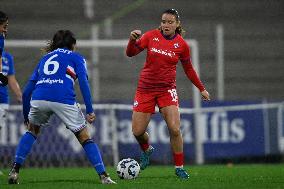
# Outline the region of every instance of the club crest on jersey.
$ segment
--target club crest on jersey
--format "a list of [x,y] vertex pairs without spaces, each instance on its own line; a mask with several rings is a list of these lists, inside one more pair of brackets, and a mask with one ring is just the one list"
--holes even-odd
[[153,41],[155,41],[159,42],[159,38],[155,37],[154,39],[153,37]]
[[176,42],[174,45],[174,48],[178,48],[179,46],[178,42],[177,44]]
[[8,59],[6,57],[2,57],[2,62],[6,64],[8,64]]
[[135,107],[139,106],[138,105],[138,101],[135,101],[133,105]]
[[173,103],[174,102],[177,102],[178,101],[178,97],[176,89],[169,89],[168,91],[170,94],[172,98]]

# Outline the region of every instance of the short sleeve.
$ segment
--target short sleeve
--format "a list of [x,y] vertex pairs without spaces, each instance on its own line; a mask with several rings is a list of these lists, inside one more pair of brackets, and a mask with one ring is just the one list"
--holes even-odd
[[7,56],[9,68],[8,75],[14,75],[15,73],[14,64],[14,60],[12,55],[7,53]]

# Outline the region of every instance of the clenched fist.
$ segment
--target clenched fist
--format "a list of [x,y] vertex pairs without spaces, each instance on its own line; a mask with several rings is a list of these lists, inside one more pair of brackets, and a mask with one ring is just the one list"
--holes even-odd
[[86,115],[86,118],[87,122],[91,123],[90,124],[94,122],[96,118],[96,117],[95,113],[90,113]]
[[133,30],[130,34],[130,38],[131,40],[135,40],[139,38],[140,37],[142,32],[140,31],[142,30]]

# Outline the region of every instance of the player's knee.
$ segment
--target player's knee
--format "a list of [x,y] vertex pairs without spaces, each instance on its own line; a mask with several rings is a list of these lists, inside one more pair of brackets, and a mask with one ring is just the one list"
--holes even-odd
[[133,126],[132,128],[132,132],[133,134],[136,138],[143,135],[145,132],[144,130],[134,128]]
[[181,134],[180,128],[171,128],[169,131],[171,137],[179,137]]
[[91,139],[90,138],[89,134],[86,128],[84,128],[84,129],[75,133],[74,133],[79,142],[82,144],[87,140]]
[[85,145],[92,143],[93,143],[95,142],[91,139],[87,139],[84,141],[83,140],[81,144],[84,148]]
[[134,137],[135,137],[137,141],[143,141],[148,140],[149,136],[147,132],[144,131],[144,132],[139,135],[134,135]]

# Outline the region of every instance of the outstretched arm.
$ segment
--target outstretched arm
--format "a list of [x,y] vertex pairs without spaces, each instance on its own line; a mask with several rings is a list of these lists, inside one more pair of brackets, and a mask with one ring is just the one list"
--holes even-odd
[[203,101],[204,100],[210,100],[210,96],[208,92],[206,90],[203,84],[199,78],[196,72],[193,67],[191,62],[189,58],[188,60],[182,61],[182,65],[185,72],[187,76],[191,81],[199,90],[201,93]]

